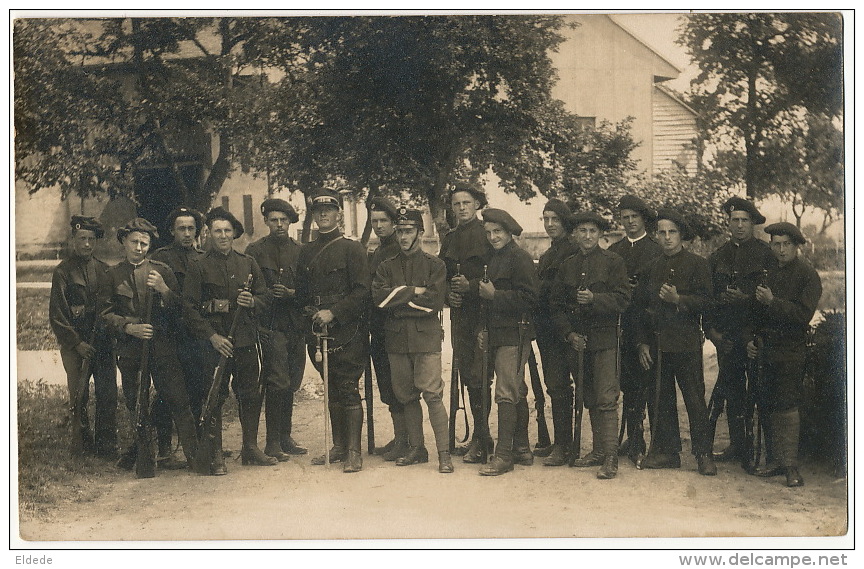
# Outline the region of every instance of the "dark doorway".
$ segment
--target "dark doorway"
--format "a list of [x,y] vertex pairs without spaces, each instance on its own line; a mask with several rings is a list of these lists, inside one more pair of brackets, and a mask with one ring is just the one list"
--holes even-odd
[[[165,224],[166,217],[173,209],[183,204],[182,195],[175,181],[171,172],[168,168],[140,168],[135,175],[135,195],[139,203],[138,216],[146,219],[158,227],[160,237],[155,244],[151,245],[151,250],[169,244],[172,238]],[[187,187],[196,189],[200,186],[203,172],[201,164],[190,164],[180,167],[181,174]]]

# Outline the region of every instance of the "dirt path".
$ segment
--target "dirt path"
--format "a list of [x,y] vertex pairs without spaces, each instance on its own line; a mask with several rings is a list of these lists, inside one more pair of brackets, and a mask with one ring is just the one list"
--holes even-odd
[[[364,454],[364,471],[354,475],[343,474],[338,464],[328,469],[310,466],[308,455],[271,468],[244,467],[230,460],[228,477],[201,477],[185,472],[160,472],[156,479],[136,480],[131,474],[122,476],[103,496],[91,503],[60,505],[48,519],[21,520],[21,539],[37,541],[126,540],[261,540],[360,538],[627,537],[822,536],[840,535],[846,532],[846,482],[833,480],[828,469],[807,464],[802,470],[807,485],[797,489],[786,488],[779,478],[763,479],[748,476],[736,465],[720,465],[717,478],[698,476],[692,455],[684,454],[681,470],[639,471],[625,458],[616,481],[597,481],[593,469],[549,468],[538,463],[497,478],[479,477],[476,466],[457,462],[454,475],[438,475],[434,459],[428,464],[402,468]],[[322,450],[320,401],[304,400],[296,407],[296,436],[316,453]],[[226,449],[240,448],[239,426],[235,421],[225,434]],[[380,442],[385,442],[391,434],[384,422],[376,422]],[[427,426],[427,445],[433,439]]]

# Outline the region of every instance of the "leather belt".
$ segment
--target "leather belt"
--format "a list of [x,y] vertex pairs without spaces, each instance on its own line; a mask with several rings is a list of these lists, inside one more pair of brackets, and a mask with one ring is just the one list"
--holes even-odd
[[328,295],[324,296],[312,296],[312,302],[314,306],[320,306],[326,304],[330,304],[335,303],[344,298],[344,295]]

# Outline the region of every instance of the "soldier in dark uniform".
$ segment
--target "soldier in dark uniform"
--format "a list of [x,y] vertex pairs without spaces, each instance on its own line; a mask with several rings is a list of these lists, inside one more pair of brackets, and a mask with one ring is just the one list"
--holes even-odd
[[[85,450],[106,459],[115,459],[117,452],[116,415],[117,399],[116,370],[112,352],[112,341],[103,324],[97,317],[97,295],[100,282],[105,276],[107,265],[92,256],[95,241],[105,235],[101,224],[94,218],[75,215],[71,219],[72,230],[69,243],[69,256],[54,269],[49,304],[49,323],[60,347],[61,358],[67,377],[73,428],[80,428]],[[95,409],[95,440],[90,430],[86,407],[89,396],[89,377],[80,377],[84,358],[91,358],[96,402]],[[77,416],[75,397],[78,392],[83,392],[83,416]],[[73,448],[72,453],[81,452]]]
[[[167,217],[165,227],[174,239],[170,245],[155,250],[151,255],[151,259],[167,264],[173,271],[178,283],[178,293],[181,295],[189,265],[204,254],[197,246],[197,240],[203,226],[203,215],[195,209],[181,206],[171,211]],[[197,419],[200,415],[202,402],[206,396],[202,374],[203,362],[201,355],[208,346],[194,336],[185,321],[181,320],[178,324],[177,343],[177,356],[180,363],[193,416]],[[173,452],[172,443],[172,433],[173,425],[169,407],[160,395],[154,402],[152,413],[153,422],[157,432],[158,450],[157,460],[161,469],[186,468],[186,461],[178,459]]]
[[752,358],[760,357],[764,361],[761,382],[755,390],[761,418],[768,417],[766,423],[771,425],[772,446],[776,454],[757,475],[767,477],[785,474],[787,487],[803,486],[804,481],[798,470],[798,452],[800,429],[799,407],[802,400],[803,380],[805,365],[807,332],[822,293],[821,279],[813,267],[799,256],[799,247],[807,242],[796,226],[785,222],[767,226],[764,231],[770,235],[770,247],[779,265],[769,270],[765,283],[760,283],[756,289],[758,335],[762,341],[764,354],[760,354],[755,341],[748,342],[748,355]]
[[[619,450],[619,455],[625,454],[635,463],[646,450],[643,432],[643,421],[645,405],[645,389],[650,380],[640,365],[636,334],[636,307],[631,304],[621,317],[620,342],[620,379],[623,401],[622,419],[625,423],[628,437]],[[653,260],[661,254],[661,246],[647,234],[655,221],[654,213],[642,199],[633,195],[625,195],[619,200],[618,209],[621,223],[626,233],[625,237],[610,246],[608,250],[617,254],[624,259],[628,272],[631,289],[635,287]]]
[[[277,459],[264,454],[257,444],[261,407],[263,398],[258,380],[259,368],[257,349],[257,316],[268,313],[269,308],[267,284],[257,262],[250,256],[239,253],[233,249],[233,241],[243,233],[243,226],[230,212],[218,206],[207,213],[204,220],[210,231],[211,249],[191,265],[185,281],[183,293],[188,324],[197,338],[210,342],[210,346],[203,356],[205,360],[205,377],[212,378],[221,356],[228,358],[226,373],[231,375],[234,392],[237,398],[242,432],[241,458],[244,465],[269,466],[277,464]],[[222,407],[228,395],[228,381],[224,381],[214,413],[215,421],[213,425],[214,455],[211,460],[211,475],[227,475],[222,450]],[[229,339],[231,323],[241,308],[233,338]],[[252,277],[251,291],[244,291],[243,286],[251,273]],[[209,391],[211,379],[206,386]]]
[[529,411],[527,401],[528,391],[524,375],[529,346],[534,337],[534,328],[530,318],[536,304],[539,286],[532,257],[517,245],[512,237],[521,235],[522,227],[504,210],[490,208],[483,211],[484,230],[493,251],[488,267],[488,280],[482,280],[478,285],[478,293],[481,299],[481,325],[487,330],[481,332],[478,339],[479,349],[488,351],[489,371],[495,375],[495,401],[497,405],[498,438],[493,459],[479,470],[485,476],[497,476],[513,470],[514,463],[526,466],[534,464],[528,436]]
[[[298,303],[311,318],[307,340],[310,357],[314,358],[317,346],[316,337],[312,332],[326,328],[331,339],[329,345],[329,408],[333,438],[333,448],[329,450],[331,462],[343,462],[343,472],[357,472],[362,469],[361,442],[363,412],[358,387],[368,356],[368,307],[371,297],[371,282],[366,251],[360,243],[343,237],[339,227],[343,219],[341,198],[337,193],[324,189],[313,198],[310,207],[320,234],[316,240],[302,246],[298,260],[297,297]],[[313,464],[324,464],[325,460],[324,456],[313,459]],[[316,369],[322,374],[322,362],[315,362]]]
[[422,408],[419,400],[421,396],[425,400],[438,454],[440,473],[450,473],[454,471],[449,450],[447,412],[442,401],[444,388],[442,376],[441,351],[443,336],[439,314],[443,308],[446,291],[446,269],[442,260],[423,251],[421,245],[424,226],[421,211],[400,208],[396,222],[396,230],[400,253],[379,263],[372,287],[374,304],[386,314],[384,325],[386,347],[393,376],[393,388],[404,409],[404,420],[411,446],[403,456],[396,459],[397,467],[428,462],[428,453],[424,441]]
[[[134,417],[138,396],[138,381],[144,340],[148,340],[150,374],[156,390],[169,407],[187,463],[191,463],[197,450],[196,429],[176,351],[179,323],[183,313],[179,287],[173,272],[167,264],[145,258],[151,242],[158,238],[157,229],[144,218],[136,218],[118,231],[117,236],[125,249],[126,258],[108,271],[106,280],[99,293],[99,310],[108,327],[117,337],[117,354],[126,406]],[[139,452],[149,452],[149,449],[139,449],[134,441],[117,464],[120,468],[131,469]],[[146,316],[149,298],[150,322],[142,321]]]
[[719,371],[714,389],[719,391],[725,401],[730,443],[729,447],[714,455],[716,461],[745,460],[745,399],[746,383],[745,376],[747,363],[746,344],[753,336],[756,312],[755,290],[763,271],[776,266],[776,260],[766,243],[754,237],[754,227],[766,221],[750,201],[735,196],[725,202],[723,210],[729,217],[730,240],[711,255],[708,262],[712,272],[714,304],[704,315],[705,335],[713,342],[717,350]]
[[626,266],[621,257],[598,246],[600,237],[609,227],[609,222],[594,212],[585,212],[574,215],[574,236],[579,252],[565,260],[560,267],[557,280],[550,296],[556,331],[568,344],[569,357],[575,359],[575,350],[587,351],[584,360],[584,403],[589,412],[593,438],[593,448],[589,454],[572,463],[579,467],[601,466],[596,476],[602,480],[616,477],[618,467],[617,438],[619,382],[616,371],[617,341],[616,330],[619,316],[629,304],[631,295]]
[[[403,406],[394,393],[389,360],[385,344],[384,326],[388,312],[372,306],[370,313],[370,353],[382,402],[388,406],[394,428],[394,439],[376,450],[376,454],[383,455],[385,461],[393,461],[405,455],[409,449]],[[400,248],[396,238],[395,223],[397,216],[396,206],[388,199],[383,197],[375,197],[370,202],[371,227],[380,241],[379,246],[369,257],[369,267],[373,279],[380,263],[399,254]]]
[[482,410],[482,390],[491,391],[491,386],[476,374],[473,366],[476,349],[477,325],[480,320],[479,283],[483,276],[483,269],[491,257],[491,247],[487,240],[483,226],[476,213],[488,204],[484,193],[478,186],[459,182],[450,192],[450,204],[458,225],[442,238],[439,256],[447,266],[448,288],[447,304],[451,307],[451,339],[454,357],[462,384],[468,387],[469,401],[473,419],[473,436],[462,460],[467,463],[485,463],[492,450],[492,442],[488,427],[488,415],[484,416]]
[[544,379],[552,407],[554,442],[550,452],[542,463],[547,466],[562,466],[567,460],[573,434],[572,401],[573,397],[571,373],[566,356],[567,343],[554,331],[552,314],[549,297],[562,261],[577,252],[577,248],[570,238],[573,218],[569,208],[562,200],[552,199],[543,208],[544,227],[551,240],[550,248],[540,256],[538,265],[539,295],[534,314],[537,344],[540,352]]
[[265,389],[266,446],[263,453],[284,462],[292,455],[306,454],[307,450],[296,443],[292,437],[294,395],[301,386],[306,362],[304,321],[301,308],[296,302],[296,269],[300,246],[288,233],[289,226],[299,220],[299,215],[287,201],[270,197],[260,206],[270,233],[247,247],[246,254],[254,258],[260,267],[269,291],[271,307],[258,319],[260,340],[262,351],[262,383]]
[[[693,453],[696,457],[699,474],[716,476],[716,467],[712,460],[703,371],[701,313],[710,302],[712,293],[710,270],[705,259],[683,248],[683,241],[692,239],[694,235],[681,214],[673,209],[661,209],[657,216],[657,238],[664,252],[642,274],[635,297],[638,330],[636,334],[640,364],[646,372],[655,364],[660,365],[660,392],[655,394],[656,381],[649,393],[648,399],[652,412],[652,440],[650,451],[638,464],[642,468],[679,468],[681,447],[675,386],[676,380],[681,391],[689,419]],[[655,397],[660,407],[654,408]]]

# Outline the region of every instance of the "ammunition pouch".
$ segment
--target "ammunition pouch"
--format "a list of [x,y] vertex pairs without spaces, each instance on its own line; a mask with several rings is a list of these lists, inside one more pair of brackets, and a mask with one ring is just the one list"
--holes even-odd
[[226,314],[230,312],[230,300],[226,299],[211,299],[203,304],[202,308],[206,313],[213,314]]

